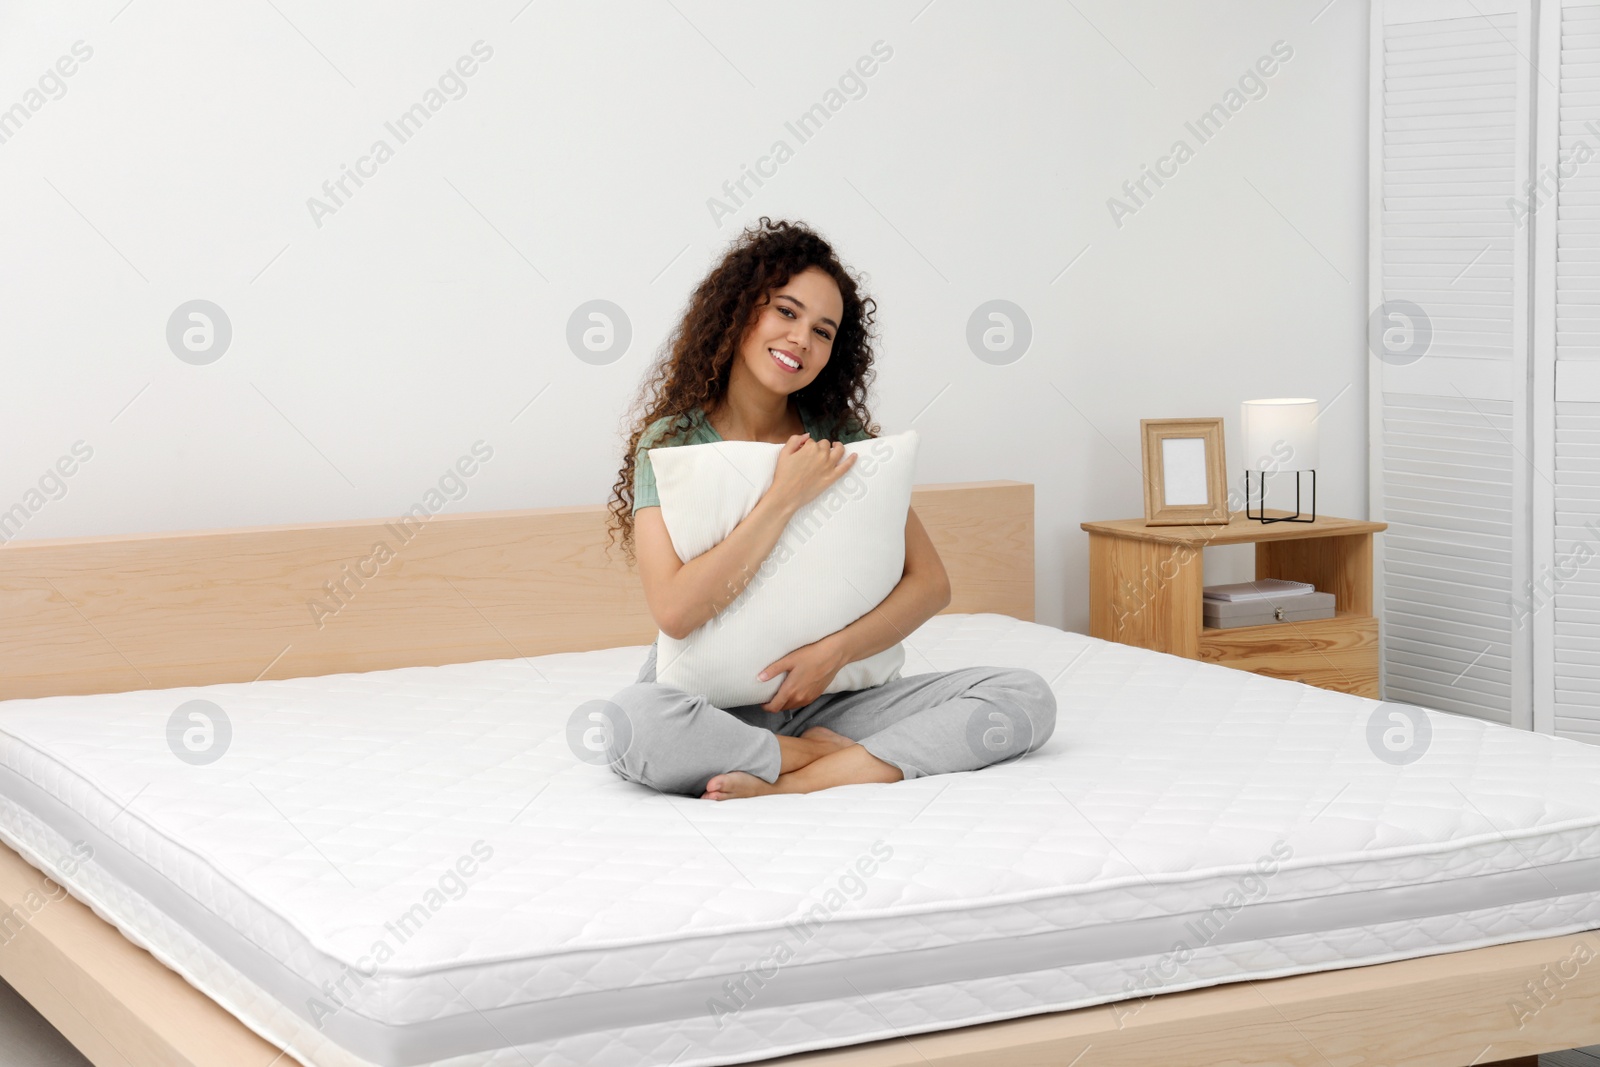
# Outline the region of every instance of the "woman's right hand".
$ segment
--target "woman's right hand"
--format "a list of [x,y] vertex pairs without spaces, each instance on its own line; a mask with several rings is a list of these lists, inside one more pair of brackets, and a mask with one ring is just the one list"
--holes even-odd
[[791,436],[784,446],[779,458],[773,484],[769,491],[788,499],[797,510],[822,493],[854,466],[857,454],[847,453],[843,442],[813,441],[807,433]]

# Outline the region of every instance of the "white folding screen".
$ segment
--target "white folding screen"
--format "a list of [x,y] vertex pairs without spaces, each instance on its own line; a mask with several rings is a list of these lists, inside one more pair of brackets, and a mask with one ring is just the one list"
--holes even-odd
[[1530,177],[1534,96],[1531,57],[1535,44],[1532,0],[1375,0],[1372,6],[1369,284],[1375,340],[1370,377],[1372,514],[1390,523],[1377,564],[1383,638],[1384,697],[1526,727],[1532,725],[1532,626],[1511,610],[1530,573],[1529,328],[1531,221],[1518,221],[1508,207]]
[[1600,744],[1600,0],[1374,0],[1372,26],[1371,242],[1369,280],[1374,317],[1372,377],[1372,512],[1391,523],[1378,564],[1383,621],[1384,696]]
[[1534,728],[1600,744],[1600,3],[1547,0],[1539,8],[1535,187],[1524,198],[1534,229],[1534,491],[1531,584],[1520,610],[1532,616],[1534,640]]

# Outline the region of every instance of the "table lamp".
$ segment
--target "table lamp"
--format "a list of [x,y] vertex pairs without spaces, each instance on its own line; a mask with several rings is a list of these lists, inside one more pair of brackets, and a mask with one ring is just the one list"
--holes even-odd
[[[1275,398],[1244,401],[1242,405],[1244,449],[1247,460],[1245,475],[1246,516],[1264,523],[1289,521],[1314,523],[1318,442],[1317,431],[1318,401],[1307,398]],[[1295,472],[1296,502],[1294,515],[1269,518],[1265,515],[1266,475],[1278,471]],[[1301,472],[1311,473],[1310,517],[1301,515]],[[1252,471],[1260,473],[1260,490],[1255,513],[1250,513]]]

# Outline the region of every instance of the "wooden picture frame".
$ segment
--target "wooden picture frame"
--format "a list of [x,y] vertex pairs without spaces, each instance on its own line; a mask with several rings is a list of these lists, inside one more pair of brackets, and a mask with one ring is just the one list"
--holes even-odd
[[1227,524],[1230,520],[1226,489],[1223,419],[1219,418],[1140,419],[1143,472],[1145,520],[1146,526]]

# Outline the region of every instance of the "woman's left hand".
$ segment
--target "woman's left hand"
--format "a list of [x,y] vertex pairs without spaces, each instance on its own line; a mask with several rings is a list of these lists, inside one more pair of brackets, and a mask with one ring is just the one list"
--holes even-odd
[[797,649],[770,665],[758,675],[758,680],[764,681],[781,672],[787,672],[774,697],[762,707],[769,712],[779,712],[804,707],[819,697],[847,662],[838,646],[832,641],[830,636]]

